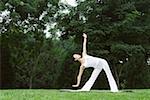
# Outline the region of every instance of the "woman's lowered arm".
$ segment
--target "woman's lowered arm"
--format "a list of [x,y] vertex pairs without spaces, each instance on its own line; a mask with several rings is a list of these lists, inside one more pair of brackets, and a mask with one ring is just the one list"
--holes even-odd
[[82,65],[81,64],[79,71],[79,73],[77,77],[77,81],[76,85],[72,85],[72,87],[78,87],[80,84],[81,78],[84,70],[84,66]]

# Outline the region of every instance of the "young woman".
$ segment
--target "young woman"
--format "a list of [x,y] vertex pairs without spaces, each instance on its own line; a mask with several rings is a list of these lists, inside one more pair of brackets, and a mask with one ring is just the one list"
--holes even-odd
[[98,76],[102,70],[102,68],[105,72],[106,73],[110,88],[112,92],[118,92],[118,88],[115,81],[113,77],[110,69],[108,64],[106,60],[101,58],[95,57],[88,55],[86,49],[87,40],[87,36],[84,32],[83,34],[84,39],[83,44],[83,49],[82,56],[79,54],[74,54],[73,56],[75,60],[75,61],[79,61],[81,64],[77,78],[77,82],[74,86],[73,84],[72,87],[78,87],[80,85],[81,77],[85,68],[93,67],[94,69],[91,76],[87,82],[85,84],[79,91],[90,91],[90,90]]

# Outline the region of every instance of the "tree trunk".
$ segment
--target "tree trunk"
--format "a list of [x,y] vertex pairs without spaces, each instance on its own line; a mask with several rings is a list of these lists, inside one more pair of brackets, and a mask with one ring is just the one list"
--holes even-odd
[[32,89],[32,81],[33,77],[31,75],[29,82],[29,89]]

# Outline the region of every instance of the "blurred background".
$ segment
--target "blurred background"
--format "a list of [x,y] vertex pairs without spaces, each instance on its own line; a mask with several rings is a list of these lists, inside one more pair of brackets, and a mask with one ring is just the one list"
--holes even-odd
[[[136,88],[150,88],[150,0],[75,0],[5,0],[0,0],[0,46],[1,50],[0,57],[0,89],[27,88],[43,88],[48,89],[71,88],[71,84],[75,84],[80,64],[73,61],[72,53],[82,53],[82,33],[85,32],[88,36],[88,44],[87,48],[88,54],[106,59],[109,63],[111,70],[119,88],[119,89]],[[108,89],[109,87],[105,73],[102,71],[94,85],[93,89]],[[89,77],[93,69],[87,69],[84,73],[80,87],[83,86]]]

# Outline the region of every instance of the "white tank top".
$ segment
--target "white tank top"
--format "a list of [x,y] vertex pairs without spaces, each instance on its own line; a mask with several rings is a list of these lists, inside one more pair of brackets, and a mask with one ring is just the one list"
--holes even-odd
[[83,65],[85,66],[85,68],[91,67],[96,68],[98,68],[102,66],[104,61],[106,64],[106,61],[104,59],[100,58],[87,55],[85,55],[84,58],[85,61]]

